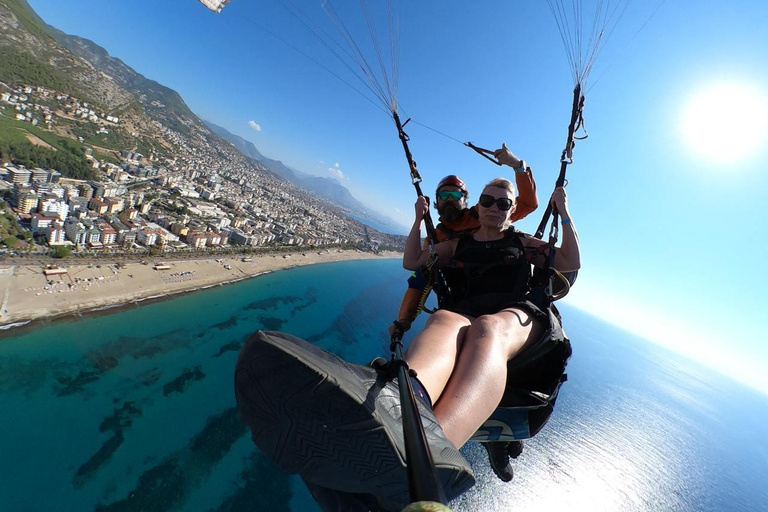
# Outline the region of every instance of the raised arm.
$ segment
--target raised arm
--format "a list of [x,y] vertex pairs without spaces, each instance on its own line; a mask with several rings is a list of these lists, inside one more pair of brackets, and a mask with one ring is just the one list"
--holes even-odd
[[[580,251],[578,237],[568,206],[566,193],[564,187],[557,187],[551,198],[552,205],[556,208],[560,218],[561,226],[561,246],[556,248],[554,263],[554,268],[562,272],[570,272],[580,269]],[[532,238],[526,238],[523,242],[526,246],[533,247],[545,247],[548,245],[546,241],[539,240]]]
[[574,271],[580,269],[580,250],[578,236],[568,208],[567,197],[564,187],[557,187],[554,192],[551,200],[560,216],[562,239],[561,246],[555,256],[555,268],[563,272]]
[[515,172],[515,179],[518,195],[516,199],[515,211],[511,215],[510,221],[514,222],[520,220],[537,209],[538,205],[538,200],[536,190],[536,185],[532,173],[531,168],[527,166],[524,160],[520,159],[502,143],[502,147],[494,152],[494,155],[501,164],[509,166],[513,168]]
[[538,200],[536,190],[536,185],[530,167],[525,166],[522,171],[515,170],[515,180],[518,193],[515,210],[511,215],[510,220],[515,222],[524,218],[538,208]]
[[[403,258],[403,268],[410,270],[416,270],[422,267],[426,263],[429,256],[429,248],[427,243],[422,248],[421,239],[421,228],[424,217],[429,207],[428,200],[423,196],[419,196],[415,204],[415,220],[410,232],[406,240]],[[446,262],[450,259],[455,244],[450,242],[439,243],[434,247],[441,261]]]

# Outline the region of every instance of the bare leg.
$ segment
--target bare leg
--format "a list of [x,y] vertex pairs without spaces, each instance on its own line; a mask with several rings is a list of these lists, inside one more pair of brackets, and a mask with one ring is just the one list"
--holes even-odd
[[409,346],[406,353],[406,359],[410,368],[416,371],[419,379],[427,390],[432,401],[436,403],[444,389],[454,369],[465,335],[469,328],[471,319],[463,315],[445,310],[439,310],[430,316],[423,330],[414,339]]
[[[527,342],[533,342],[541,336],[543,329],[524,309],[508,309],[492,315],[485,315],[473,320],[460,347],[457,360],[449,379],[434,407],[435,414],[448,439],[457,447],[462,446],[476,431],[498,406],[505,388],[507,361],[519,352]],[[430,393],[430,388],[424,383]]]

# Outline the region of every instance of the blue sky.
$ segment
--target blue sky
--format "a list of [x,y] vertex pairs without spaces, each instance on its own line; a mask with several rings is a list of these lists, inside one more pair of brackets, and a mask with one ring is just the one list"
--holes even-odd
[[[741,0],[737,6],[717,0],[667,0],[641,32],[637,32],[661,1],[634,2],[597,61],[586,97],[585,118],[590,138],[577,144],[568,189],[572,213],[581,237],[584,267],[567,302],[686,354],[768,393],[768,348],[764,331],[768,281],[761,265],[768,255],[764,233],[768,118],[768,38],[764,25],[768,10],[765,0]],[[91,39],[141,73],[178,91],[198,115],[252,141],[262,153],[303,171],[328,176],[335,174],[358,199],[409,226],[415,197],[393,121],[340,80],[268,33],[264,26],[352,83],[358,84],[276,0],[234,0],[217,16],[194,0],[28,0],[44,20],[66,32]],[[428,193],[445,174],[457,173],[467,181],[474,200],[485,182],[510,169],[498,169],[451,138],[493,149],[503,141],[534,169],[541,203],[549,196],[556,177],[570,113],[573,83],[557,28],[545,1],[480,0],[473,2],[406,2],[402,3],[398,100],[402,115],[444,134],[410,123],[411,148]],[[358,3],[337,1],[336,7],[350,27],[362,26]],[[329,24],[315,1],[298,2],[321,23]],[[533,232],[541,216],[540,210],[518,224],[519,229]],[[595,3],[585,0],[585,13]]]

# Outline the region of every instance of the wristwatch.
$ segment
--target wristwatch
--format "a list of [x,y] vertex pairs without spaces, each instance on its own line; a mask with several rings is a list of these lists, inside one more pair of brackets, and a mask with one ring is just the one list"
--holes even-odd
[[521,159],[520,163],[520,167],[513,167],[513,170],[517,173],[524,173],[526,170],[527,166],[525,161]]

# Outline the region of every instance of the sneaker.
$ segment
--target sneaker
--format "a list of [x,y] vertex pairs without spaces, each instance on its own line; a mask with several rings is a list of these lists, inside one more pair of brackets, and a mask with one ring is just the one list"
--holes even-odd
[[485,442],[481,443],[488,453],[490,465],[497,477],[506,483],[513,479],[513,471],[510,462],[510,456],[508,452],[508,442]]
[[[249,426],[255,443],[265,455],[287,472],[300,475],[308,483],[342,492],[374,495],[384,510],[399,510],[410,502],[398,387],[396,383],[381,375],[374,368],[346,363],[338,357],[296,337],[283,333],[259,331],[247,340],[239,355],[235,377],[235,388],[240,415]],[[439,479],[449,500],[470,488],[475,480],[469,464],[444,435],[434,415],[420,400],[418,406]]]
[[507,452],[511,458],[515,459],[522,453],[523,449],[523,442],[516,440],[517,441],[512,441],[508,443]]
[[[395,381],[398,372],[393,362],[382,357],[377,357],[367,365],[376,370],[380,377],[384,377],[386,379]],[[433,404],[426,389],[421,382],[416,376],[415,372],[411,371],[410,377],[411,387],[416,398],[420,400],[433,412]]]

